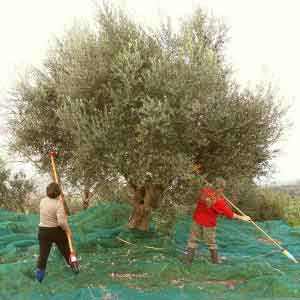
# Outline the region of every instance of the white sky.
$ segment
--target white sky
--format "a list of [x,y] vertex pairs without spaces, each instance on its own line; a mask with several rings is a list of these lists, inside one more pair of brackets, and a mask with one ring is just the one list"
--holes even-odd
[[[228,35],[230,39],[227,45],[227,53],[228,61],[232,62],[236,71],[236,77],[242,83],[253,83],[263,80],[272,81],[279,87],[281,96],[285,98],[285,103],[293,105],[289,114],[289,120],[293,122],[293,126],[287,132],[285,138],[280,144],[281,153],[274,163],[277,170],[273,179],[279,182],[286,182],[292,180],[300,179],[297,166],[300,166],[300,92],[298,88],[300,65],[300,41],[299,37],[300,21],[299,15],[300,7],[300,0],[184,0],[113,0],[114,4],[126,9],[132,17],[148,25],[156,25],[163,17],[170,16],[175,20],[189,15],[199,5],[217,17],[222,17],[230,29]],[[5,97],[9,89],[17,78],[18,74],[22,74],[26,66],[39,64],[45,55],[49,43],[55,36],[59,36],[77,19],[91,21],[94,14],[94,3],[89,0],[0,0],[0,104],[5,104]],[[0,127],[2,153],[5,154],[5,147],[6,141],[4,136],[5,124]],[[0,106],[0,123],[4,124],[3,110]],[[22,166],[25,170],[29,170],[27,166]]]

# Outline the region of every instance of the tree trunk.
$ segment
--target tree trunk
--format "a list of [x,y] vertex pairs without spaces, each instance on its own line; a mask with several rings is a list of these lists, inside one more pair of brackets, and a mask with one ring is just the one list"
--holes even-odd
[[144,231],[148,231],[151,219],[152,210],[158,207],[158,202],[160,197],[162,193],[162,189],[160,185],[147,184],[140,187],[136,187],[135,185],[131,184],[130,186],[133,191],[133,196],[132,200],[133,210],[131,215],[127,226],[132,229],[138,229]]
[[90,189],[84,189],[82,197],[82,204],[83,210],[86,210],[90,205],[90,201],[93,195],[93,193],[88,190]]

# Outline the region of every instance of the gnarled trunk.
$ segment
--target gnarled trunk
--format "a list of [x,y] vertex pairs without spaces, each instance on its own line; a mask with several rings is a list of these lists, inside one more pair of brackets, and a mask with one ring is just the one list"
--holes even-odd
[[82,204],[83,210],[85,210],[89,207],[91,198],[92,198],[93,194],[93,193],[88,190],[90,189],[84,189],[82,197]]
[[151,214],[153,209],[157,208],[158,206],[159,199],[162,193],[162,187],[157,184],[146,184],[142,186],[138,187],[132,184],[130,186],[133,191],[133,196],[132,200],[133,210],[128,223],[128,227],[133,229],[138,229],[144,231],[148,231],[151,219]]

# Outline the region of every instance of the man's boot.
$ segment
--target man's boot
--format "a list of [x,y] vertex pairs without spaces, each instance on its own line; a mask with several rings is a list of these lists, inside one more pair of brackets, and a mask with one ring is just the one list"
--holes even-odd
[[209,249],[211,255],[211,259],[213,264],[219,264],[218,253],[217,254],[217,249]]
[[185,261],[187,264],[191,264],[193,260],[195,255],[195,250],[197,249],[193,248],[187,248],[187,252]]

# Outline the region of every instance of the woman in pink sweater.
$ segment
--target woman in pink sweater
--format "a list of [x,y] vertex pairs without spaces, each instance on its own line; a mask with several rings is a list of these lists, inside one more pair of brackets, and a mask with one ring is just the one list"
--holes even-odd
[[53,243],[55,243],[60,252],[65,259],[68,265],[69,261],[70,251],[66,232],[71,232],[68,223],[63,203],[59,198],[61,194],[61,190],[58,184],[53,182],[48,185],[46,190],[47,194],[47,197],[43,198],[40,203],[40,220],[38,233],[39,247],[39,255],[37,265],[36,278],[40,283],[44,279],[47,262],[51,249]]

